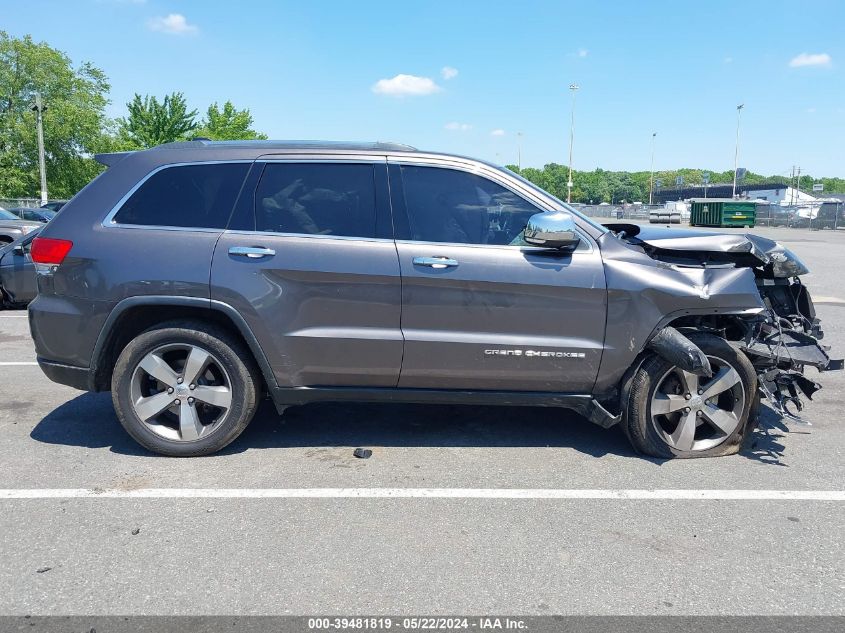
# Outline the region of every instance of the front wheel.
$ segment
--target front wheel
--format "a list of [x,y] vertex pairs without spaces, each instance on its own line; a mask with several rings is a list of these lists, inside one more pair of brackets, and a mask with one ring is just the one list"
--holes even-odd
[[689,458],[728,455],[738,452],[746,433],[750,430],[751,409],[756,399],[757,381],[753,367],[745,355],[725,340],[715,335],[701,333],[688,336],[708,357],[714,375],[708,379],[685,371],[656,355],[645,360],[633,377],[626,413],[625,431],[637,451],[652,456],[666,458]]
[[128,344],[119,357],[114,369],[112,381],[112,398],[117,415],[126,431],[140,444],[151,451],[170,456],[200,456],[218,451],[238,437],[254,416],[258,403],[257,371],[250,362],[251,356],[241,343],[222,330],[196,322],[177,322],[163,324],[144,332]]

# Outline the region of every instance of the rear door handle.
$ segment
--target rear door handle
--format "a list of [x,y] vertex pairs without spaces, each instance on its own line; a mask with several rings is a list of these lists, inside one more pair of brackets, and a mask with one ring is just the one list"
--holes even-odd
[[413,260],[413,264],[417,266],[425,266],[437,269],[440,269],[459,266],[456,260],[446,257],[415,257]]
[[255,259],[275,255],[275,250],[264,247],[256,247],[234,246],[229,249],[229,255],[242,256]]

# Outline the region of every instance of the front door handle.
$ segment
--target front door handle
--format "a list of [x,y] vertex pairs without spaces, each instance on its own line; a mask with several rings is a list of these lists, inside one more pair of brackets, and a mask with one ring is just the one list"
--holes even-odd
[[234,246],[229,249],[229,255],[242,256],[255,259],[275,255],[275,250],[264,247],[256,247]]
[[458,266],[458,262],[456,260],[446,257],[415,257],[412,263],[416,266],[425,266],[437,269],[441,269]]

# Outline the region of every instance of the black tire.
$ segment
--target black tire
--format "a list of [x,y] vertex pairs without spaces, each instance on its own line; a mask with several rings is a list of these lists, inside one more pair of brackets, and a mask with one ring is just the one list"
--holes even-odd
[[695,333],[688,336],[708,357],[729,365],[738,373],[744,394],[741,412],[735,415],[740,421],[736,429],[714,446],[700,450],[680,450],[666,442],[652,422],[651,409],[652,398],[659,386],[658,381],[674,368],[673,364],[655,354],[647,358],[633,376],[625,412],[624,431],[635,449],[640,453],[659,458],[693,458],[722,456],[738,453],[744,439],[756,423],[756,416],[752,410],[757,399],[757,379],[753,366],[743,352],[727,341],[715,335],[703,333]]
[[[219,451],[233,441],[244,431],[256,412],[260,387],[259,372],[248,349],[237,339],[221,328],[198,321],[174,321],[161,324],[147,330],[131,341],[121,353],[114,367],[111,386],[114,408],[123,427],[138,443],[149,450],[166,456],[187,457],[207,455]],[[225,371],[230,384],[231,402],[222,418],[212,432],[191,441],[165,438],[155,432],[138,416],[132,403],[132,378],[140,362],[154,350],[169,345],[190,345],[213,355]]]

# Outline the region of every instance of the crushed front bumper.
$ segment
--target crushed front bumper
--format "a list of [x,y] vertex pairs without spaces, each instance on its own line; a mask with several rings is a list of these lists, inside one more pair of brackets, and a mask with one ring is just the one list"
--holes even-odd
[[842,370],[845,363],[842,359],[831,359],[828,353],[829,347],[819,343],[824,336],[811,299],[805,287],[797,279],[788,283],[789,295],[795,297],[794,302],[775,302],[775,295],[760,289],[768,310],[750,325],[740,346],[751,360],[757,371],[759,389],[779,414],[791,420],[802,421],[798,414],[803,410],[802,395],[810,399],[822,386],[805,375],[805,368],[810,365],[822,372]]

